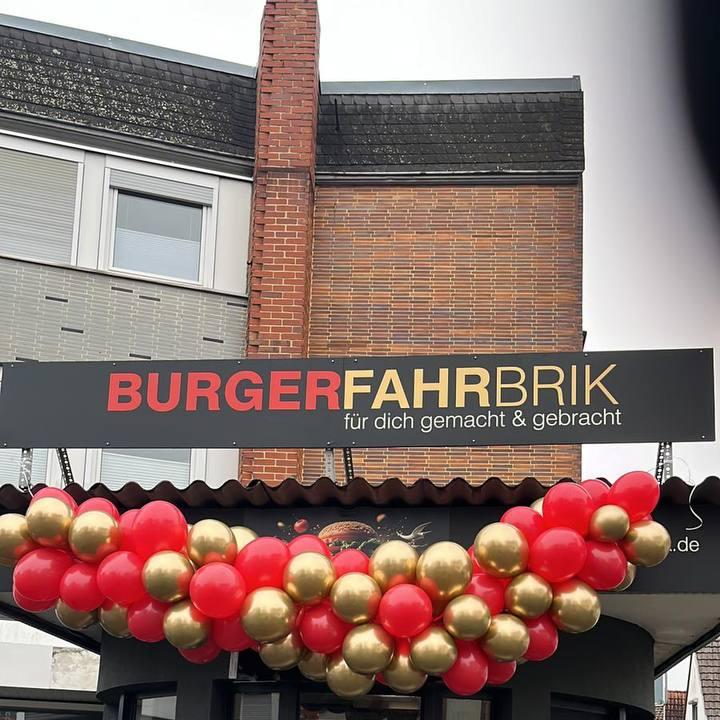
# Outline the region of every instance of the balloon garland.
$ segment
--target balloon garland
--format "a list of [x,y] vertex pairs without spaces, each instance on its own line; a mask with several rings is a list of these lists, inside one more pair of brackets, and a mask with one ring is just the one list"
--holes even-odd
[[465,696],[510,680],[520,662],[545,660],[557,650],[559,630],[577,634],[591,629],[601,616],[597,591],[625,590],[633,580],[636,566],[649,567],[659,564],[670,551],[670,534],[650,517],[659,499],[659,484],[646,472],[624,474],[611,488],[599,480],[557,484],[532,506],[507,509],[500,521],[482,528],[469,551],[450,541],[436,542],[421,553],[399,539],[381,544],[370,558],[352,548],[334,555],[317,536],[301,535],[288,543],[208,518],[189,527],[181,511],[169,502],[155,501],[121,515],[110,501],[95,498],[78,505],[62,490],[47,487],[35,494],[25,515],[0,515],[0,563],[13,566],[13,597],[18,606],[33,613],[54,609],[59,621],[71,629],[85,629],[97,621],[112,636],[152,643],[167,640],[191,663],[210,663],[220,652],[254,649],[269,668],[280,671],[297,666],[305,678],[325,682],[338,696],[353,697],[367,693],[376,681],[400,693],[415,693],[431,675],[440,677],[452,692]]

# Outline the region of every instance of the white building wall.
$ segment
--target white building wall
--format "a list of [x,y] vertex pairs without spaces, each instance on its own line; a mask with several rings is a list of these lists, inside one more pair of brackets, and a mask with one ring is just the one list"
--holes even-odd
[[697,656],[693,654],[691,659],[687,693],[686,709],[685,720],[695,720],[692,710],[695,703],[697,704],[697,720],[707,720],[704,705],[701,682],[698,667]]

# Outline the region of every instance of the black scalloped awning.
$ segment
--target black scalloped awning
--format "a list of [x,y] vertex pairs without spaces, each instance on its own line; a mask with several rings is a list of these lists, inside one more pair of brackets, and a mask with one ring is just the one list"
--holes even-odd
[[[79,503],[91,497],[107,498],[123,509],[140,507],[153,500],[166,500],[180,507],[199,508],[338,506],[469,506],[492,505],[509,506],[529,503],[544,495],[548,488],[529,476],[517,484],[506,484],[498,477],[490,477],[485,482],[472,485],[461,477],[439,487],[426,478],[408,484],[395,477],[374,485],[359,476],[345,485],[338,485],[325,476],[310,483],[301,483],[291,477],[274,486],[255,480],[246,486],[231,479],[218,488],[212,488],[199,480],[180,490],[168,482],[162,482],[149,491],[132,482],[115,491],[97,483],[88,489],[74,483],[66,489]],[[676,476],[663,483],[661,497],[664,502],[687,505],[694,487],[693,503],[720,505],[720,477],[710,475],[697,486],[689,485]],[[13,485],[0,485],[0,512],[25,512],[30,496]],[[45,486],[36,485],[34,491]]]

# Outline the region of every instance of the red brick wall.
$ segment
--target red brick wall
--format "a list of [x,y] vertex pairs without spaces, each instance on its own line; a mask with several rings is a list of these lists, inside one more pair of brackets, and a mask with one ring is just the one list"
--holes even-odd
[[[581,350],[581,186],[518,186],[430,187],[317,187],[316,192],[310,311],[309,350],[310,356],[414,354],[572,350]],[[353,451],[356,474],[373,481],[395,476],[410,481],[423,476],[442,483],[458,475],[477,482],[495,474],[510,482],[532,474],[545,483],[566,476],[579,477],[581,452],[577,446],[556,447],[510,447],[486,449],[406,449]],[[304,476],[312,479],[324,473],[320,451],[307,451],[304,458]]]
[[[316,0],[268,0],[264,10],[259,61],[256,130],[256,153],[251,230],[251,262],[249,284],[248,358],[303,357],[307,351],[308,308],[314,191],[315,145],[318,97],[319,20]],[[299,474],[303,455],[298,451],[245,450],[241,460],[241,480],[256,477],[272,483]]]

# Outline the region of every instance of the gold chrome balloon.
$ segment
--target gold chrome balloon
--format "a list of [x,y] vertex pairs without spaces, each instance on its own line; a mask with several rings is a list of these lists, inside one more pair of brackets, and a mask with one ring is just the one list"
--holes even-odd
[[444,541],[435,543],[426,549],[419,558],[416,569],[416,582],[428,595],[432,601],[434,615],[439,614],[451,599],[459,595],[464,591],[472,577],[472,561],[466,549],[454,542]]
[[529,634],[526,626],[523,621],[513,615],[503,613],[493,616],[489,629],[481,641],[481,647],[490,657],[499,662],[508,662],[516,660],[524,655],[529,645]]
[[324,682],[326,677],[326,663],[327,659],[325,655],[320,653],[316,653],[306,650],[302,654],[300,661],[298,663],[298,668],[302,675],[308,679],[318,682]]
[[25,516],[13,512],[0,516],[0,565],[12,566],[22,557],[36,546],[30,534]]
[[457,659],[457,648],[451,636],[442,628],[435,626],[430,626],[410,641],[410,660],[416,669],[428,674],[439,675],[450,669]]
[[393,540],[381,544],[372,555],[369,562],[368,574],[375,580],[383,593],[395,585],[414,582],[418,555],[414,548],[401,540]]
[[244,526],[232,526],[230,529],[235,539],[238,554],[245,546],[258,537],[254,531]]
[[330,600],[333,610],[338,617],[347,622],[354,624],[367,623],[375,617],[382,595],[380,588],[374,579],[365,573],[351,572],[342,576],[335,581],[330,594]]
[[578,579],[572,579],[554,586],[554,597],[550,611],[551,618],[558,628],[570,633],[580,633],[591,629],[598,622],[601,610],[597,593],[589,586]]
[[383,677],[387,685],[392,689],[400,693],[413,693],[420,689],[425,683],[427,679],[427,674],[415,668],[410,659],[409,652],[396,652],[392,660],[383,673]]
[[536,500],[532,503],[530,507],[536,512],[541,515],[543,514],[543,506],[544,496]]
[[95,611],[91,612],[77,611],[71,608],[61,600],[58,600],[55,607],[55,613],[57,618],[64,626],[74,630],[81,630],[89,627],[97,621],[99,614]]
[[30,536],[40,545],[48,547],[60,547],[67,544],[68,535],[73,519],[73,511],[71,507],[59,499],[51,497],[44,497],[35,501],[28,509],[25,516]]
[[235,559],[237,552],[237,547],[235,536],[230,528],[220,521],[213,519],[204,519],[194,524],[189,532],[187,540],[187,552],[189,557],[197,567],[213,562],[219,562],[232,563]]
[[259,654],[265,665],[272,669],[280,671],[289,669],[296,666],[300,660],[303,653],[304,647],[297,632],[293,631],[284,638],[273,642],[260,645]]
[[670,535],[664,526],[654,521],[643,520],[632,524],[627,534],[620,544],[629,562],[642,567],[652,567],[663,561],[670,551],[671,541]]
[[261,587],[248,594],[244,602],[241,614],[241,622],[246,633],[256,641],[264,643],[274,642],[286,636],[293,628],[296,616],[295,606],[291,598],[283,591],[277,588]]
[[346,663],[340,650],[328,659],[326,673],[326,683],[333,692],[340,697],[347,698],[359,697],[366,694],[372,688],[375,679],[373,675],[368,675],[355,672]]
[[117,604],[109,604],[101,607],[98,612],[99,621],[102,628],[105,632],[114,637],[123,639],[131,636],[127,623],[127,608]]
[[68,541],[71,549],[78,559],[91,563],[97,563],[120,548],[120,528],[115,519],[107,513],[93,510],[84,513],[78,516],[73,520],[68,533]]
[[637,570],[636,566],[628,562],[627,564],[625,576],[622,582],[617,586],[612,590],[616,592],[621,592],[629,588],[635,579]]
[[480,597],[470,594],[458,596],[448,603],[443,614],[443,622],[447,630],[453,637],[464,640],[474,640],[484,636],[490,626],[491,616],[488,606]]
[[335,571],[332,562],[323,554],[315,552],[303,552],[291,558],[284,569],[284,587],[286,592],[296,602],[307,605],[315,604],[325,598],[330,591],[335,581]]
[[605,505],[596,509],[592,515],[589,527],[589,534],[592,539],[603,542],[615,542],[624,538],[628,531],[630,526],[630,521],[627,512],[622,508],[616,505]]
[[342,648],[342,654],[349,668],[358,673],[368,675],[383,671],[391,661],[394,650],[394,640],[381,626],[369,623],[352,628],[346,636]]
[[145,588],[152,597],[162,602],[173,603],[188,597],[190,582],[194,573],[193,565],[183,553],[171,551],[161,551],[151,556],[145,563],[142,573],[142,581]]
[[552,587],[540,576],[530,572],[526,572],[515,577],[508,585],[505,590],[505,607],[513,614],[524,619],[534,619],[545,613],[551,605],[553,597]]
[[503,578],[512,577],[526,570],[529,551],[528,544],[522,532],[510,524],[497,522],[486,526],[477,534],[474,545],[474,551],[477,562],[484,571],[491,576]]
[[198,648],[206,642],[209,636],[212,625],[211,620],[198,611],[188,599],[174,605],[166,611],[163,622],[163,629],[166,639],[174,646],[179,649],[191,649]]

